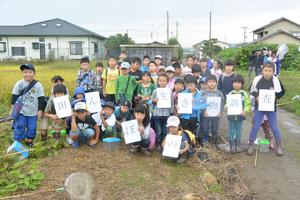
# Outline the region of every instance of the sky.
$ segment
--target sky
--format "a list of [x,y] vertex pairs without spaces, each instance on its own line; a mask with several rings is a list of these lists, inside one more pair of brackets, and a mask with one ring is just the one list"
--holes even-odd
[[107,37],[119,33],[128,33],[131,38],[137,43],[145,43],[154,41],[165,42],[167,38],[167,10],[169,13],[169,37],[176,37],[176,23],[178,20],[178,39],[183,47],[189,47],[209,37],[209,16],[210,8],[212,11],[212,37],[228,43],[236,43],[243,42],[244,38],[244,31],[241,27],[248,27],[246,33],[247,37],[246,41],[249,42],[253,40],[253,30],[281,17],[285,17],[295,22],[300,24],[300,5],[299,0],[272,0],[254,0],[250,1],[236,0],[146,0],[109,0],[107,1],[99,0],[5,0],[0,0],[0,25],[24,25],[54,18],[60,18]]

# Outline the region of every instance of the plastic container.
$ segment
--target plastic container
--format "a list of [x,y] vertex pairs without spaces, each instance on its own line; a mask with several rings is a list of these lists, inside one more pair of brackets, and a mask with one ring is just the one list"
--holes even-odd
[[14,141],[14,143],[10,146],[8,147],[7,151],[8,155],[10,153],[18,153],[16,152],[20,153],[16,155],[17,160],[22,160],[28,158],[29,154],[29,150],[19,142],[18,141]]
[[72,174],[66,179],[65,184],[66,191],[68,194],[71,200],[90,200],[91,198],[91,194],[94,187],[94,182],[91,176],[85,173],[77,172],[79,173],[74,173]]
[[118,149],[119,147],[119,143],[120,145],[121,140],[120,138],[112,137],[107,137],[109,138],[104,138],[102,141],[104,145],[103,145],[105,150],[110,151],[114,151]]
[[259,139],[258,144],[259,152],[269,152],[269,147],[270,143],[268,139]]

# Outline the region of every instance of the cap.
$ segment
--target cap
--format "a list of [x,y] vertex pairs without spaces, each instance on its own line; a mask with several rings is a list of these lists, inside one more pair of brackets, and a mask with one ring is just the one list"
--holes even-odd
[[35,72],[35,68],[33,64],[23,64],[20,66],[20,70],[24,71],[22,70],[26,69],[29,69]]
[[158,68],[158,72],[160,70],[164,70],[165,72],[165,67],[163,66],[159,66]]
[[157,55],[154,57],[154,59],[159,58],[157,59],[162,59],[162,56],[161,55]]
[[74,96],[72,97],[76,97],[76,95],[81,94],[83,94],[84,96],[85,92],[85,91],[83,87],[79,86],[80,87],[76,87],[74,92]]
[[122,62],[121,65],[121,67],[119,68],[124,69],[129,69],[130,68],[130,64],[127,62]]
[[170,66],[166,67],[165,69],[166,73],[168,71],[176,72],[175,71],[174,67]]
[[174,126],[174,127],[178,127],[180,125],[180,121],[178,117],[176,116],[170,116],[167,120],[167,127]]
[[83,110],[87,110],[87,106],[86,103],[82,102],[79,102],[75,104],[74,109],[76,111]]
[[113,109],[114,110],[115,110],[115,106],[113,102],[106,102],[103,107],[108,107]]

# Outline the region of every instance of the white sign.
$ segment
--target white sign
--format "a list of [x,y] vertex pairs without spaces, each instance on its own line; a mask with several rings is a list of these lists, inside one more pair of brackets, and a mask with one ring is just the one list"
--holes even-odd
[[99,92],[88,92],[90,93],[85,93],[85,95],[87,106],[88,111],[92,113],[100,112],[102,110],[100,98]]
[[259,95],[258,110],[261,111],[274,111],[275,105],[275,90],[260,89],[259,91]]
[[183,136],[175,135],[168,134],[165,139],[165,144],[164,146],[162,155],[167,157],[178,158],[179,154],[180,148],[182,137]]
[[241,114],[243,111],[242,102],[242,98],[241,94],[230,94],[226,95],[227,102],[228,114],[229,115],[241,115]]
[[137,120],[129,120],[131,121],[127,121],[120,123],[122,124],[122,128],[124,135],[125,143],[128,144],[141,141],[141,136],[139,131],[138,130],[138,125]]
[[157,104],[157,108],[171,108],[171,89],[169,88],[157,88],[157,96],[158,100]]
[[178,113],[183,114],[192,114],[192,97],[193,99],[192,93],[179,93],[178,96]]
[[64,96],[58,97],[54,97],[53,100],[56,113],[59,118],[64,118],[72,115],[72,111],[70,102],[68,94]]
[[207,101],[208,107],[206,109],[207,112],[209,117],[216,117],[220,114],[221,104],[221,97],[207,97]]

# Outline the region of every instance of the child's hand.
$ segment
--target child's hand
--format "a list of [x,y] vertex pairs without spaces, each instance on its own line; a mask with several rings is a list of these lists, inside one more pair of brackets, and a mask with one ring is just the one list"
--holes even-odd
[[58,116],[53,114],[53,115],[50,116],[50,118],[54,120],[58,119]]
[[256,99],[257,102],[259,102],[259,96],[257,96]]
[[246,112],[244,111],[240,114],[244,117],[246,117]]
[[98,141],[94,139],[92,139],[89,143],[89,145],[94,145],[98,143]]
[[154,98],[152,101],[153,103],[157,103],[158,102],[158,98]]
[[72,113],[72,117],[74,120],[76,116],[76,112],[73,111]]
[[209,117],[208,112],[206,111],[204,111],[204,117]]

